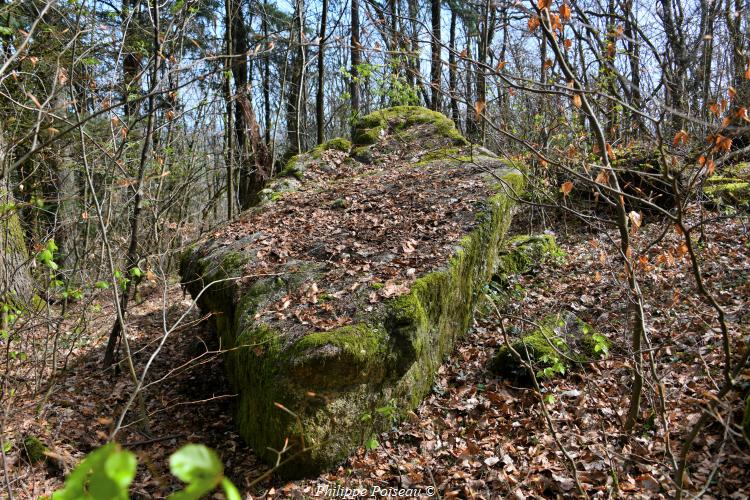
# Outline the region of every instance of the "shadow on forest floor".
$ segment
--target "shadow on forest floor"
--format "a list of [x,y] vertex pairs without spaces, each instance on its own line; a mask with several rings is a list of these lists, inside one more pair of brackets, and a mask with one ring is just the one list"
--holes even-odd
[[[134,498],[161,497],[180,485],[168,472],[168,455],[188,442],[205,444],[217,450],[225,465],[228,474],[239,486],[248,483],[267,469],[235,433],[232,420],[233,394],[226,379],[215,336],[200,320],[198,311],[191,311],[178,328],[170,334],[161,351],[150,367],[146,381],[145,404],[148,415],[148,431],[138,430],[139,413],[136,402],[127,414],[116,440],[138,455],[140,466],[131,493]],[[48,494],[61,485],[64,474],[85,454],[105,443],[132,392],[133,384],[126,365],[122,363],[114,372],[101,369],[108,324],[99,324],[106,334],[83,354],[71,356],[71,364],[52,387],[41,414],[37,416],[33,413],[43,396],[25,402],[22,419],[26,422],[18,427],[24,434],[39,436],[59,458],[57,467],[32,467],[16,459],[18,481],[14,487],[21,497],[37,498],[40,494]],[[145,301],[132,307],[128,319],[130,344],[138,376],[163,337],[162,289],[145,290]],[[172,303],[166,309],[166,324],[171,327],[190,306],[190,298],[183,297],[179,286],[171,285],[166,295]],[[114,315],[103,314],[100,321],[107,323]]]

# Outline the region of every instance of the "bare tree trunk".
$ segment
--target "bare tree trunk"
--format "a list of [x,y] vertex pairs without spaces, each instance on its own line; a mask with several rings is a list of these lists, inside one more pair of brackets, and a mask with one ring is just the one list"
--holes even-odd
[[351,0],[351,77],[350,82],[351,108],[352,117],[357,118],[360,112],[360,88],[358,78],[358,67],[361,62],[359,37],[360,33],[359,24],[359,0]]
[[750,131],[746,128],[747,124],[742,122],[738,115],[739,108],[750,106],[750,79],[745,78],[746,71],[750,72],[750,55],[747,50],[746,43],[748,26],[743,30],[743,19],[747,14],[742,14],[743,7],[746,11],[747,5],[743,6],[742,0],[726,0],[726,8],[725,15],[731,43],[732,53],[731,66],[732,74],[731,78],[735,93],[730,110],[730,116],[735,120],[734,124],[744,128],[744,132],[739,133],[734,140],[734,147],[744,147],[750,145]]
[[440,0],[431,0],[431,16],[432,26],[431,49],[432,53],[431,70],[431,81],[432,91],[431,110],[440,111],[441,91],[441,52],[442,48],[441,43],[441,4]]
[[[74,268],[77,239],[76,231],[78,215],[75,209],[77,205],[78,195],[78,184],[71,156],[70,145],[67,140],[63,139],[56,149],[57,153],[52,155],[50,165],[55,178],[55,183],[53,195],[56,199],[56,205],[54,225],[54,238],[59,250],[56,262],[63,271],[70,271]],[[54,113],[64,117],[69,102],[66,98],[68,93],[66,88],[58,89],[57,95],[53,101]],[[55,126],[59,129],[64,128],[65,120],[60,120]],[[65,279],[71,279],[69,272]],[[52,77],[57,78],[57,74]]]
[[235,86],[232,99],[234,111],[234,132],[236,143],[234,150],[235,162],[238,167],[238,173],[236,181],[239,205],[239,209],[243,210],[250,207],[253,201],[252,179],[255,174],[251,159],[251,154],[247,131],[249,126],[246,120],[246,115],[238,102],[239,97],[244,95],[248,92],[247,33],[242,7],[242,2],[238,0],[230,0],[229,22],[228,26],[231,30],[232,52],[232,74]]
[[458,127],[459,124],[459,111],[457,93],[457,76],[456,47],[456,28],[457,16],[455,10],[451,8],[451,13],[449,47],[449,90],[450,98],[451,118]]
[[[626,92],[630,99],[630,105],[635,109],[641,109],[642,104],[641,87],[640,46],[636,38],[636,28],[632,10],[633,0],[624,0],[622,8],[625,21],[624,26],[624,32],[630,69],[630,77],[629,81],[630,87]],[[638,131],[646,128],[640,115],[631,111],[629,114],[629,121],[627,135],[633,138]]]
[[671,60],[667,60],[663,71],[663,75],[666,91],[666,99],[671,117],[671,134],[684,128],[685,120],[682,115],[685,110],[685,104],[684,100],[686,96],[685,86],[687,77],[687,70],[688,56],[683,31],[678,28],[683,23],[679,13],[675,11],[672,0],[661,0],[663,24],[666,36],[668,48],[665,52]]
[[233,220],[235,187],[234,176],[235,145],[234,141],[234,137],[236,133],[234,129],[233,100],[231,85],[232,57],[233,51],[232,28],[232,11],[233,5],[232,0],[225,0],[225,44],[226,56],[224,68],[224,80],[223,82],[226,105],[225,148],[227,204],[227,220]]
[[466,120],[464,129],[468,138],[475,139],[478,131],[476,114],[470,106],[475,103],[474,88],[474,79],[475,65],[471,60],[470,56],[472,49],[471,37],[467,38],[467,44],[464,53],[468,55],[464,61],[464,66],[466,79],[464,87],[464,100],[467,104]]
[[136,38],[134,34],[137,30],[140,23],[140,14],[135,9],[139,9],[139,4],[138,0],[123,0],[122,5],[123,41],[123,56],[122,60],[124,81],[123,82],[122,97],[124,104],[123,108],[126,118],[126,123],[129,123],[132,115],[137,111],[138,101],[131,103],[131,94],[140,94],[141,62],[142,55],[136,46]]
[[[480,36],[478,44],[477,79],[477,102],[482,103],[478,109],[483,109],[486,104],[486,67],[488,55],[488,50],[494,34],[495,11],[494,4],[489,0],[487,0],[483,6],[482,15],[482,20],[480,28]],[[485,121],[482,117],[478,117],[480,121],[481,143],[485,145],[486,135],[486,125]]]
[[325,141],[324,134],[325,130],[324,103],[325,96],[324,93],[325,64],[324,56],[326,39],[326,28],[327,20],[328,0],[322,0],[322,9],[319,34],[318,67],[318,74],[316,104],[317,144],[321,144]]
[[303,0],[295,0],[294,19],[292,26],[290,35],[292,56],[291,70],[291,77],[289,81],[289,90],[287,96],[286,116],[287,126],[287,156],[291,156],[299,153],[301,149],[300,126],[300,97],[304,91],[301,87],[303,75],[304,51],[302,36],[302,32],[304,28],[303,21],[303,13],[304,5]]
[[[267,147],[271,148],[271,114],[270,91],[270,55],[267,50],[263,60],[263,93],[265,134],[264,139]],[[265,40],[268,41],[269,35],[268,18],[267,20],[268,13],[264,11],[262,19],[262,28]]]
[[[148,162],[151,155],[154,132],[154,122],[156,118],[155,93],[158,83],[158,78],[161,58],[154,57],[147,102],[148,112],[140,157],[133,198],[133,207],[129,220],[130,231],[128,248],[126,255],[126,267],[125,278],[132,278],[131,271],[138,267],[139,257],[138,247],[139,241],[139,231],[143,197],[143,190]],[[110,333],[103,361],[104,367],[109,368],[115,363],[117,346],[125,327],[124,323],[131,289],[133,284],[133,279],[129,279],[126,283],[121,298],[120,306],[122,314],[116,321]],[[153,18],[154,26],[153,45],[152,49],[154,54],[160,54],[160,40],[158,10],[158,6],[152,6],[154,14]]]
[[[700,0],[700,25],[699,32],[706,34],[700,42],[700,55],[693,84],[691,106],[702,119],[707,122],[710,117],[710,111],[708,103],[708,99],[710,94],[710,73],[712,66],[711,58],[713,51],[714,22],[715,16],[711,15],[712,7],[718,3],[705,0]],[[701,127],[705,133],[705,131],[705,125]]]

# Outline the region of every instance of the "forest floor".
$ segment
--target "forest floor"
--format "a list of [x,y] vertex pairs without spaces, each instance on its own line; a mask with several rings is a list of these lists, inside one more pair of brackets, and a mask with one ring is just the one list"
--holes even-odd
[[[496,316],[488,314],[478,317],[473,329],[439,370],[432,393],[400,426],[378,437],[380,445],[372,451],[361,449],[337,469],[314,479],[286,482],[272,476],[262,479],[265,468],[234,431],[231,414],[232,398],[211,334],[198,323],[198,312],[191,312],[186,325],[172,334],[151,369],[146,397],[151,433],[143,436],[131,424],[118,434],[118,441],[138,455],[140,467],[132,492],[132,498],[162,498],[179,485],[167,469],[167,456],[186,442],[202,442],[217,450],[231,479],[241,488],[259,497],[312,497],[323,485],[436,487],[441,497],[512,498],[575,496],[576,484],[555,436],[577,466],[579,482],[591,497],[667,498],[674,492],[666,436],[676,457],[681,441],[699,416],[700,409],[720,382],[721,337],[709,308],[695,298],[694,285],[676,234],[668,234],[651,249],[641,269],[656,370],[666,391],[668,432],[664,433],[651,396],[644,401],[641,423],[631,435],[622,431],[631,370],[626,352],[629,335],[625,294],[613,245],[607,234],[593,234],[564,220],[554,220],[559,245],[568,254],[562,266],[548,265],[516,280],[511,302],[503,314],[537,320],[553,312],[572,311],[610,337],[615,345],[607,359],[542,384],[547,404],[532,390],[492,375],[485,366],[503,339]],[[126,373],[102,373],[99,367],[104,345],[95,342],[75,354],[69,370],[55,383],[39,413],[37,397],[19,406],[10,430],[18,435],[35,434],[48,444],[56,459],[30,466],[14,448],[9,454],[9,468],[17,498],[37,498],[61,486],[64,473],[85,454],[105,442],[132,386]],[[732,337],[738,345],[750,327],[750,258],[747,218],[730,218],[709,227],[702,253],[707,281],[727,311]],[[689,490],[717,498],[743,498],[750,494],[750,452],[735,426],[741,415],[740,400],[730,400],[736,420],[711,424],[699,437],[690,456]],[[130,314],[136,365],[142,368],[162,336],[164,300],[168,325],[185,312],[191,303],[175,283],[165,292],[154,285]],[[514,232],[527,233],[532,226],[528,212],[514,223]],[[656,239],[658,227],[645,224],[637,236],[645,241]],[[543,403],[551,418],[554,434],[541,414]]]

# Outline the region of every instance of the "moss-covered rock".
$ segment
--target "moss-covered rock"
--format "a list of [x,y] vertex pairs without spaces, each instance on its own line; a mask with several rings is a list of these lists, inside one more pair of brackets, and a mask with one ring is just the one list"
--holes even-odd
[[[304,259],[286,260],[261,275],[244,276],[247,267],[267,248],[260,244],[270,236],[263,229],[241,236],[230,230],[231,238],[209,238],[192,246],[181,258],[181,273],[186,287],[211,317],[221,341],[228,378],[237,392],[236,419],[240,434],[266,461],[275,462],[286,441],[291,446],[285,457],[306,450],[284,466],[283,473],[290,476],[313,475],[343,460],[374,433],[388,428],[398,417],[415,408],[431,389],[437,368],[469,326],[482,291],[498,266],[501,247],[510,221],[514,193],[523,191],[523,177],[497,160],[479,169],[442,159],[427,166],[442,172],[447,182],[469,182],[482,186],[482,200],[464,211],[464,236],[457,242],[437,232],[435,238],[445,237],[446,259],[414,276],[403,292],[389,293],[388,284],[375,280],[369,286],[345,288],[345,295],[352,323],[323,330],[307,322],[286,323],[279,319],[289,305],[284,300],[303,300],[312,283],[320,283],[330,261],[329,251],[311,242]],[[330,202],[310,205],[332,217],[345,217],[347,203],[337,204],[342,180],[336,177],[305,180],[304,193],[328,192]],[[414,110],[387,111],[387,125],[407,135],[413,132],[404,124],[423,125]],[[407,164],[389,169],[391,182],[413,170],[426,167]],[[370,215],[377,216],[378,204],[369,204]],[[370,294],[379,294],[383,301],[370,301]],[[489,167],[502,183],[486,173]],[[327,293],[327,300],[340,300]]]
[[746,163],[742,163],[724,169],[720,175],[714,175],[706,179],[704,187],[704,192],[712,202],[720,206],[727,205],[746,209],[750,208],[750,164]]
[[314,158],[320,158],[323,152],[331,150],[335,150],[347,153],[351,150],[352,144],[349,140],[341,137],[337,137],[315,147],[310,153]]
[[[611,344],[607,338],[570,312],[545,317],[534,330],[511,341],[510,345],[521,357],[523,361],[530,362],[539,378],[550,378],[560,375],[564,375],[573,364],[595,361],[608,354]],[[502,345],[490,362],[489,369],[496,374],[521,381],[528,381],[530,377],[528,370],[507,345]]]
[[409,145],[416,145],[427,150],[435,150],[470,145],[456,128],[454,122],[443,114],[419,106],[397,106],[376,111],[360,119],[355,126],[352,139],[353,145],[352,155],[361,161],[369,162],[373,160],[372,152],[376,149],[379,154],[387,154],[402,150],[410,153],[414,148]]
[[31,464],[34,464],[46,459],[46,453],[48,450],[47,446],[38,438],[32,435],[29,435],[24,438],[23,445],[23,450],[24,454]]
[[538,235],[520,235],[509,239],[505,247],[501,252],[499,265],[496,274],[497,278],[503,278],[509,275],[526,273],[547,263],[561,264],[565,257],[565,253],[557,245],[553,234],[540,234]]

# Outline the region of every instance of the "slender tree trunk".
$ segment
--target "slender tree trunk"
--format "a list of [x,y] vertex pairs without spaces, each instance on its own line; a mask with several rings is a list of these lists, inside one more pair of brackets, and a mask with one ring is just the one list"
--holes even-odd
[[139,6],[138,0],[123,0],[122,5],[123,47],[122,65],[123,73],[123,81],[122,98],[124,103],[123,110],[126,118],[125,123],[129,124],[132,116],[136,114],[138,103],[132,103],[131,94],[140,94],[141,56],[135,42],[135,34],[140,24],[140,13],[134,10]]
[[[133,207],[129,220],[130,231],[128,248],[126,255],[126,266],[124,277],[128,278],[122,294],[120,305],[122,316],[116,320],[109,337],[103,361],[103,365],[108,368],[114,364],[116,351],[121,335],[125,330],[124,320],[133,283],[131,271],[138,267],[139,257],[138,248],[143,196],[143,188],[148,162],[151,155],[154,132],[154,125],[156,109],[154,92],[157,87],[161,57],[154,57],[153,67],[147,103],[148,107],[148,113],[138,169],[137,173],[133,199]],[[153,54],[161,54],[159,28],[158,7],[152,7],[154,14]]]
[[317,144],[322,144],[325,140],[324,134],[325,130],[324,99],[325,60],[324,56],[326,40],[326,28],[327,20],[328,0],[322,0],[322,10],[319,35],[318,68],[318,74],[316,104]]
[[419,42],[419,23],[418,19],[419,11],[417,0],[407,0],[408,12],[409,20],[411,28],[411,44],[409,52],[409,71],[412,76],[412,80],[425,98],[425,105],[428,105],[430,101],[429,96],[426,92],[421,77],[419,55],[420,51]]
[[699,64],[700,78],[699,80],[700,84],[699,102],[695,102],[695,108],[700,110],[701,116],[704,120],[708,121],[710,114],[709,104],[711,89],[711,76],[714,45],[714,33],[716,16],[717,2],[710,2],[707,0],[701,0],[701,9],[706,17],[706,34],[704,35],[701,47],[701,56]]
[[[507,61],[507,57],[509,46],[509,27],[510,21],[509,19],[508,8],[501,8],[502,20],[503,40],[500,53],[499,60],[504,63]],[[499,105],[501,112],[501,119],[509,119],[509,108],[510,102],[509,95],[506,89],[500,87],[498,88],[499,98]]]
[[359,117],[360,109],[360,88],[358,74],[358,67],[361,62],[360,49],[361,51],[359,38],[360,34],[359,21],[359,0],[351,0],[351,68],[350,72],[351,76],[350,83],[351,109],[352,117],[355,119]]
[[432,24],[431,47],[432,54],[431,69],[431,82],[432,92],[431,109],[437,111],[441,110],[441,52],[442,48],[441,39],[441,4],[440,0],[431,0],[431,18]]
[[726,7],[725,16],[728,29],[732,52],[731,66],[732,74],[731,78],[735,93],[731,103],[730,114],[736,126],[743,127],[745,131],[738,134],[734,140],[733,147],[744,147],[750,145],[750,132],[747,128],[748,124],[736,115],[741,107],[750,108],[750,79],[745,78],[746,71],[750,71],[750,55],[747,50],[746,42],[748,26],[743,30],[743,20],[747,15],[742,13],[743,8],[748,9],[743,4],[742,0],[726,0]]
[[408,85],[413,85],[413,77],[409,70],[409,63],[407,41],[404,20],[401,15],[401,4],[400,0],[389,0],[390,25],[394,55],[394,65],[399,76],[404,77]]
[[[477,80],[477,102],[481,103],[481,110],[486,106],[486,93],[487,89],[486,82],[486,68],[488,56],[488,50],[494,34],[495,9],[491,0],[487,0],[483,6],[482,15],[482,22],[480,28],[480,37],[478,43]],[[486,121],[479,116],[480,123],[481,143],[485,145],[486,139]]]
[[457,16],[455,10],[451,9],[449,48],[449,90],[450,98],[451,118],[458,127],[459,125],[459,111],[457,93],[457,76],[456,47],[456,28]]
[[295,0],[294,20],[291,27],[290,39],[293,46],[291,48],[292,51],[291,76],[288,83],[287,104],[286,108],[287,132],[287,139],[288,143],[287,156],[297,155],[301,149],[300,126],[300,97],[303,92],[301,85],[303,74],[304,54],[303,49],[302,31],[304,27],[302,18],[304,6],[303,0]]
[[[636,27],[632,12],[633,0],[625,0],[623,3],[623,15],[625,19],[624,28],[626,43],[628,60],[630,68],[630,88],[627,93],[630,97],[630,105],[635,109],[641,109],[642,104],[641,87],[640,46],[636,38]],[[638,130],[645,130],[645,125],[641,117],[636,112],[629,112],[628,136],[634,137]]]
[[234,126],[233,97],[231,87],[231,75],[233,62],[232,58],[233,52],[232,27],[232,14],[233,4],[232,0],[225,0],[225,45],[226,55],[224,67],[224,72],[223,87],[226,106],[225,145],[226,181],[227,203],[226,207],[227,213],[227,220],[232,220],[234,215],[234,197],[235,193],[234,172],[235,148],[234,137],[236,133]]
[[477,134],[477,117],[475,111],[471,105],[475,103],[474,84],[474,75],[476,68],[469,55],[473,51],[471,37],[467,37],[467,44],[464,53],[468,55],[464,60],[464,73],[466,77],[464,88],[464,100],[467,104],[466,116],[464,129],[468,138],[475,139]]
[[[69,271],[73,270],[75,261],[77,238],[76,232],[78,215],[76,208],[78,199],[78,184],[69,142],[63,139],[56,149],[56,154],[52,155],[50,166],[55,178],[54,191],[52,195],[56,200],[56,205],[54,225],[54,240],[58,247],[59,252],[56,262],[64,272],[67,279],[72,278]],[[53,101],[54,111],[58,116],[65,116],[67,107],[69,105],[67,88],[59,88]],[[54,125],[58,129],[62,129],[65,125],[65,119]]]
[[671,128],[668,132],[668,136],[684,128],[685,120],[683,115],[685,108],[687,69],[688,56],[682,31],[677,28],[681,24],[673,8],[672,0],[661,0],[663,26],[667,41],[667,49],[664,53],[668,55],[667,67],[663,69],[666,92],[666,99],[671,115]]
[[[263,61],[263,99],[265,134],[264,139],[267,147],[271,148],[271,103],[270,96],[271,92],[270,81],[270,54],[266,50]],[[269,36],[268,18],[267,20],[268,13],[264,12],[262,19],[262,28],[265,42],[268,42]]]
[[254,194],[252,184],[255,171],[251,158],[250,146],[247,132],[249,125],[246,120],[246,115],[242,107],[236,102],[240,95],[244,96],[248,91],[248,69],[247,56],[248,52],[247,37],[247,30],[243,14],[241,0],[230,0],[230,20],[232,48],[232,75],[235,86],[232,98],[234,110],[234,130],[236,145],[234,149],[235,163],[238,167],[238,173],[236,181],[238,194],[239,208],[244,210],[252,205]]

